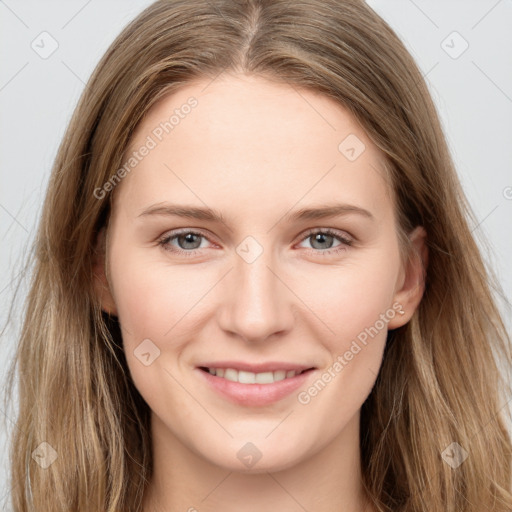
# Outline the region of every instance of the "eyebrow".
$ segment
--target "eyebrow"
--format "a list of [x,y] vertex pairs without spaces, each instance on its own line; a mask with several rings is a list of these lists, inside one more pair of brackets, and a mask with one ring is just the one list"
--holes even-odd
[[[323,219],[356,214],[367,218],[371,220],[375,220],[374,215],[369,211],[361,207],[355,205],[334,203],[313,206],[286,213],[282,218],[286,222],[295,222],[299,221]],[[214,209],[207,207],[200,207],[185,205],[178,205],[166,203],[158,203],[145,208],[137,217],[156,216],[170,216],[222,223],[227,225],[226,220],[222,213]]]

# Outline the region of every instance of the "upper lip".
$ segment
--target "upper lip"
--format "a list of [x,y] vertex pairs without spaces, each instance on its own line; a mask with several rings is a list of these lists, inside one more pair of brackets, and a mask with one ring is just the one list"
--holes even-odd
[[269,362],[256,364],[239,361],[219,361],[217,362],[208,362],[202,363],[197,367],[214,368],[222,368],[226,369],[228,368],[255,373],[272,372],[282,370],[289,371],[293,370],[299,372],[315,368],[310,365],[305,365],[286,362]]

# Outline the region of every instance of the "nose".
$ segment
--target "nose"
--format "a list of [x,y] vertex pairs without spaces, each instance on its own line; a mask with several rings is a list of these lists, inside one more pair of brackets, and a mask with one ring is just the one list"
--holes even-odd
[[221,305],[218,311],[218,320],[222,330],[237,336],[249,342],[260,342],[278,334],[282,335],[291,329],[295,322],[294,313],[293,294],[286,282],[286,276],[276,268],[267,252],[263,252],[255,261],[249,263],[242,258],[236,258],[234,267],[224,281],[224,285],[220,291],[222,295]]

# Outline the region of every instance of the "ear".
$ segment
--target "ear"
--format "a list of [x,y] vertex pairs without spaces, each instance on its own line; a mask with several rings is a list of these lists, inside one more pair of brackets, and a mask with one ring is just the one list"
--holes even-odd
[[104,226],[98,234],[95,244],[93,268],[94,287],[96,295],[99,300],[103,311],[111,315],[117,316],[117,310],[113,296],[107,278],[105,265],[106,263],[106,229]]
[[403,326],[410,320],[420,303],[425,289],[426,270],[428,265],[428,248],[426,242],[427,234],[425,230],[422,226],[417,226],[408,236],[411,242],[411,253],[405,266],[401,273],[400,280],[397,284],[398,288],[393,297],[393,309],[404,312],[404,314],[396,314],[394,318],[389,321],[388,328],[393,329]]

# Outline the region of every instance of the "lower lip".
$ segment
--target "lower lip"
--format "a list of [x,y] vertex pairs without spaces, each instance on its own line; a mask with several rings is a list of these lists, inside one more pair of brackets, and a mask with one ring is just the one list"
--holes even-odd
[[238,405],[251,406],[263,406],[271,404],[289,395],[299,388],[310,376],[315,370],[308,370],[296,376],[272,383],[266,384],[243,384],[215,376],[196,367],[195,371],[199,373],[214,390]]

